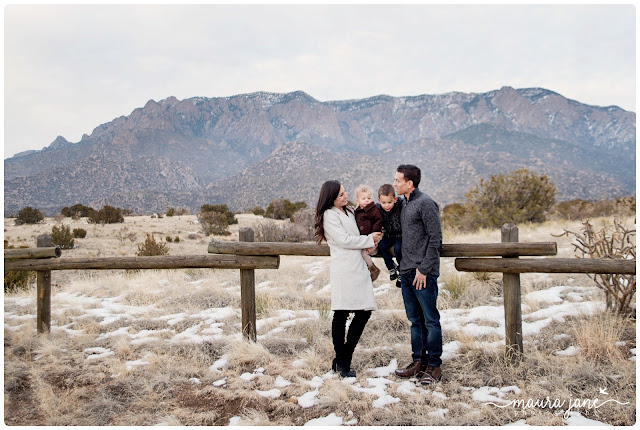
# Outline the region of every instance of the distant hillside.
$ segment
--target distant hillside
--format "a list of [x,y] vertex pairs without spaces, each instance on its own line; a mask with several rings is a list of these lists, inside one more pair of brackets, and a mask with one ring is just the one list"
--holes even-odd
[[[507,152],[483,150],[479,154],[475,147],[458,140],[424,140],[401,146],[382,155],[375,156],[352,153],[335,154],[312,145],[301,142],[292,142],[277,149],[265,160],[228,179],[219,181],[208,186],[201,201],[230,202],[230,206],[237,210],[257,205],[265,206],[274,199],[280,197],[315,205],[321,184],[327,179],[336,179],[342,182],[352,200],[355,188],[363,182],[377,188],[384,183],[393,183],[396,166],[405,163],[414,163],[422,168],[423,176],[420,188],[442,204],[464,201],[464,194],[477,184],[479,177],[488,178],[495,173],[497,164],[505,172],[525,167],[539,174],[548,174],[558,190],[558,195],[565,199],[578,198],[585,195],[597,195],[611,197],[626,195],[624,184],[611,173],[604,173],[594,176],[592,171],[583,169],[570,157],[553,161],[554,153],[550,152],[547,162],[543,163],[538,159],[515,155]],[[239,188],[230,184],[243,184]]]
[[407,97],[378,96],[360,100],[321,102],[300,91],[288,94],[256,93],[220,98],[198,97],[180,101],[173,96],[159,102],[151,100],[144,107],[99,126],[75,144],[59,136],[43,151],[28,151],[5,160],[5,216],[30,204],[50,214],[76,202],[100,207],[107,203],[141,212],[164,211],[169,206],[187,206],[194,210],[204,203],[226,203],[236,210],[267,203],[277,197],[304,200],[313,206],[319,184],[330,177],[341,179],[350,187],[364,181],[374,186],[391,181],[397,164],[412,162],[424,169],[426,191],[444,203],[462,200],[464,193],[482,177],[523,167],[551,176],[559,191],[559,197],[593,199],[635,194],[635,114],[615,107],[596,107],[569,100],[552,91],[538,88],[522,89],[507,88],[480,94],[453,93]]

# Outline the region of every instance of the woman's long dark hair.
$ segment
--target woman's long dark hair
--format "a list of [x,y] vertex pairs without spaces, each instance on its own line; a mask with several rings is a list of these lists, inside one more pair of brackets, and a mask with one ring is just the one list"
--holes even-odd
[[[315,226],[315,237],[318,244],[322,243],[322,240],[326,240],[323,223],[324,221],[324,212],[332,207],[339,194],[341,186],[340,182],[335,180],[331,180],[326,182],[322,185],[316,207]],[[350,209],[345,206],[346,211]]]

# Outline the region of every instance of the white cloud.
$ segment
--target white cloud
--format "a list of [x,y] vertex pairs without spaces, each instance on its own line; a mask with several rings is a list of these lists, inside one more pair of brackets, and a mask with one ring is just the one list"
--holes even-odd
[[635,11],[632,6],[576,5],[553,6],[471,5],[349,5],[141,5],[10,5],[4,8],[5,36],[5,158],[26,149],[40,149],[61,135],[74,142],[98,126],[143,105],[150,99],[227,96],[256,91],[288,92],[301,89],[321,101],[370,97],[381,93],[396,96],[445,93],[450,91],[483,92],[509,85],[517,88],[540,86],[587,104],[612,105],[635,111]]

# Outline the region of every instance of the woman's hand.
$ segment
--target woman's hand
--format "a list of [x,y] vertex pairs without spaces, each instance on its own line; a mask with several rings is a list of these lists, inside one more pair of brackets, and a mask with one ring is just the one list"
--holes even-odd
[[377,246],[377,245],[381,239],[383,235],[383,233],[379,232],[374,232],[370,235],[372,236],[374,240],[374,244]]

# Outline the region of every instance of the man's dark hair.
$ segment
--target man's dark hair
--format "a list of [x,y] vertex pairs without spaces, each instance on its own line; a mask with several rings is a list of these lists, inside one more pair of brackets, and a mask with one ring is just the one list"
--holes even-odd
[[378,197],[383,196],[390,196],[395,197],[395,191],[394,187],[390,184],[384,184],[379,188],[378,193]]
[[421,171],[416,165],[406,165],[402,165],[398,166],[397,171],[398,172],[403,174],[406,181],[411,180],[415,188],[418,188],[421,178]]

